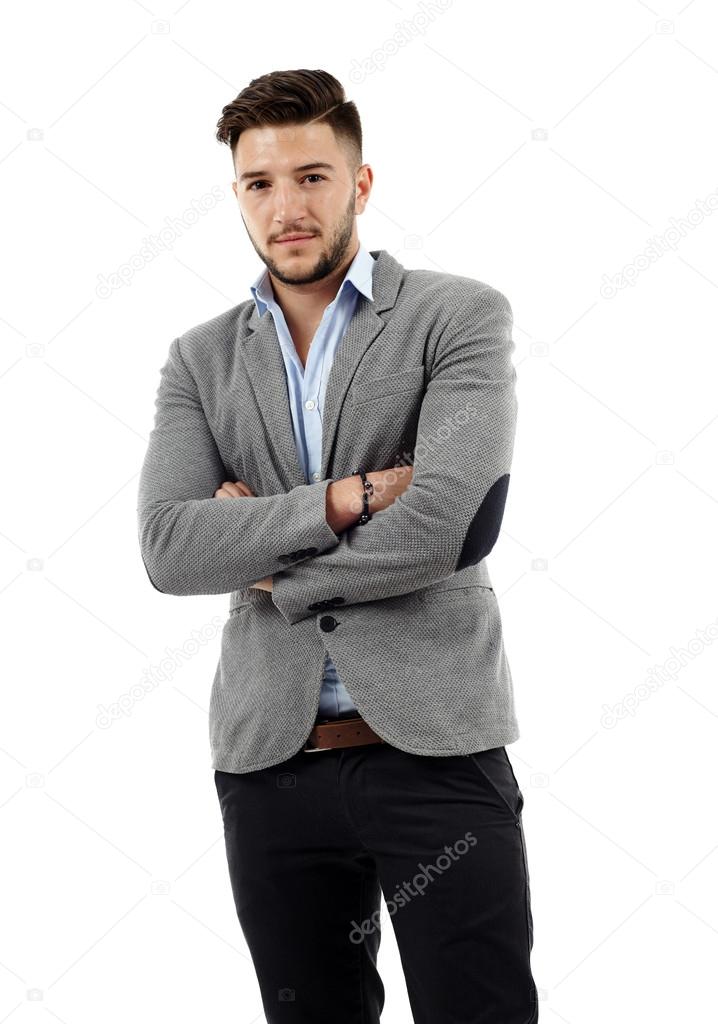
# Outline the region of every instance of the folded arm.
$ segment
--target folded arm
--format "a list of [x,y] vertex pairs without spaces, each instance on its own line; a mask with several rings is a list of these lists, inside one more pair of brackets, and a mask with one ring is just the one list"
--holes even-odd
[[465,301],[442,335],[419,416],[411,485],[388,507],[374,515],[368,523],[350,528],[332,548],[272,575],[272,601],[289,623],[294,623],[323,609],[388,598],[426,587],[484,559],[498,538],[506,500],[513,451],[517,410],[513,362],[512,311],[508,300],[497,290],[487,286]]
[[318,483],[301,485],[288,492],[266,497],[245,497],[234,500],[217,500],[213,495],[227,475],[201,404],[195,380],[183,359],[178,338],[172,342],[157,391],[155,421],[140,476],[137,513],[140,550],[148,578],[157,591],[175,595],[221,594],[251,586],[255,581],[338,544],[339,538],[326,521],[326,491],[333,481],[329,478]]

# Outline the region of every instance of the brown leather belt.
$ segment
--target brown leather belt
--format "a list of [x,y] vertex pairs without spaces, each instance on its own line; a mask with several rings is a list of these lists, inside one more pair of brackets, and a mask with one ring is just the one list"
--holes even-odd
[[338,719],[315,725],[308,737],[303,748],[303,752],[317,752],[337,748],[385,742],[369,725],[363,718],[357,716],[343,719]]

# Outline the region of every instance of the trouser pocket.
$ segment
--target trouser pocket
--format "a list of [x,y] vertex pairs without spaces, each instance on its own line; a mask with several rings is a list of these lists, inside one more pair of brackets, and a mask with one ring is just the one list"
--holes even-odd
[[484,781],[494,792],[514,817],[519,818],[524,804],[524,798],[520,789],[504,746],[501,746],[465,755]]

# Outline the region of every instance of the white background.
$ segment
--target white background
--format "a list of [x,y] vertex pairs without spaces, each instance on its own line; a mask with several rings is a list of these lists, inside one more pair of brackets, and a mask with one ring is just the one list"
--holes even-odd
[[[716,782],[717,501],[716,313],[718,17],[708,0],[685,3],[453,2],[444,10],[422,2],[224,4],[189,0],[176,8],[123,0],[104,2],[4,4],[0,48],[0,187],[3,246],[0,369],[4,497],[0,512],[0,602],[4,653],[0,725],[0,1021],[23,1022],[263,1021],[258,986],[233,906],[209,756],[207,710],[227,597],[172,598],[152,590],[140,559],[135,518],[138,475],[153,420],[158,375],[173,337],[250,297],[249,285],[261,268],[233,200],[230,151],[213,137],[222,108],[254,77],[275,69],[324,68],[340,79],[363,117],[364,155],[376,179],[358,234],[368,249],[384,248],[406,266],[434,268],[483,280],[506,294],[514,309],[519,411],[515,456],[502,535],[488,562],[501,608],[522,736],[508,751],[522,789],[535,933],[532,961],[545,1024],[702,1020],[714,1017],[718,932]],[[390,919],[385,915],[379,966],[387,989],[385,1024],[412,1020]],[[166,249],[130,272],[121,288],[101,287],[164,231]],[[223,198],[198,217],[189,211],[218,185]],[[99,710],[119,701],[127,712],[106,728]],[[143,695],[129,696],[148,677],[158,683]],[[396,46],[399,23],[411,40]]]

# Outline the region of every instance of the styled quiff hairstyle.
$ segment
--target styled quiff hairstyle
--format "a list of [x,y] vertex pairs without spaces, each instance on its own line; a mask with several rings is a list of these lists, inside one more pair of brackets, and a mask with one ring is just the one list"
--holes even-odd
[[222,115],[217,124],[216,138],[221,143],[229,145],[234,166],[237,141],[242,131],[248,128],[283,125],[301,125],[314,121],[326,123],[333,129],[335,136],[345,152],[350,170],[354,175],[362,163],[362,132],[359,114],[354,102],[346,100],[344,88],[339,81],[326,71],[320,70],[297,69],[282,71],[273,71],[251,81],[222,111]]

